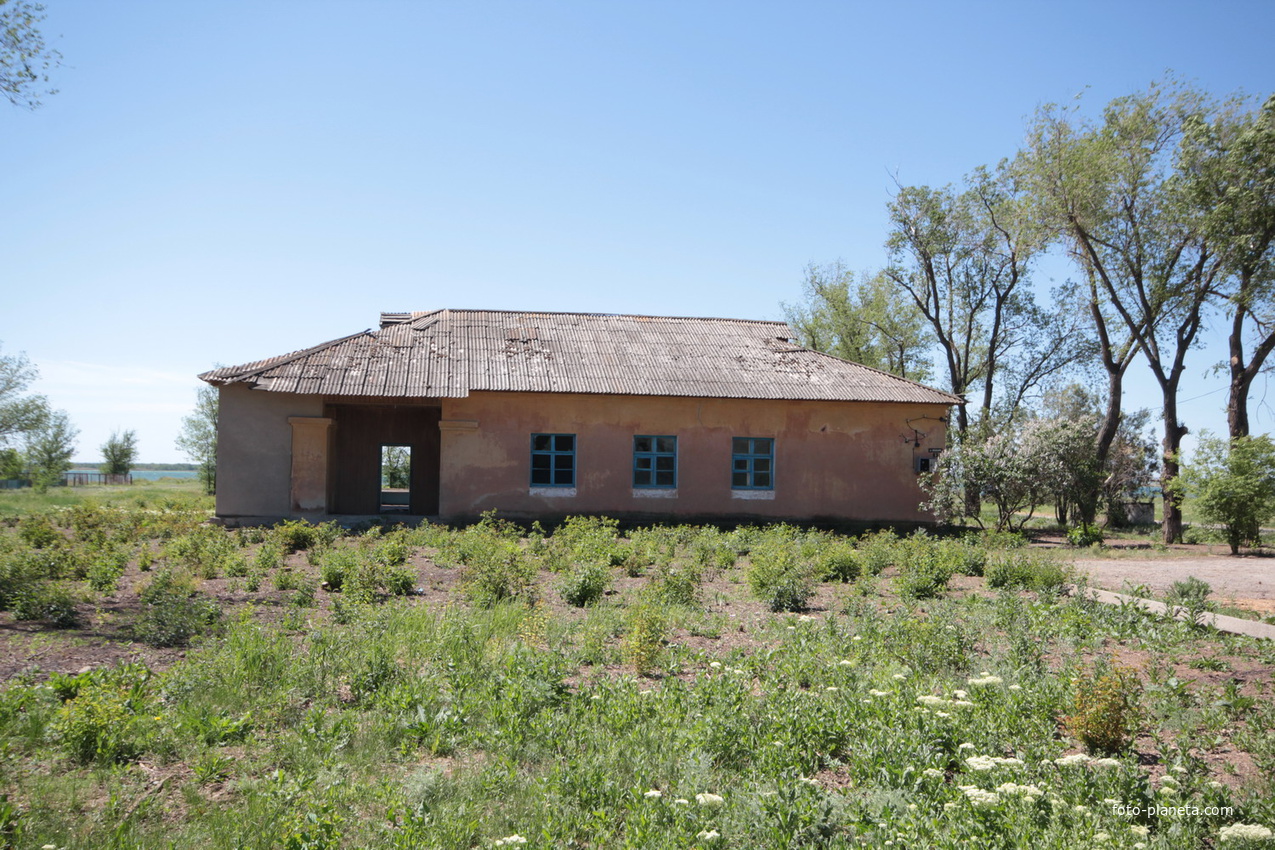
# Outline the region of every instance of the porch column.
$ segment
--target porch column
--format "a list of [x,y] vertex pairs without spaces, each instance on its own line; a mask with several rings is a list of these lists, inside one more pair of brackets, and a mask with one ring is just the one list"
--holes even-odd
[[292,512],[327,514],[329,431],[333,421],[330,417],[288,417],[292,430],[290,503]]

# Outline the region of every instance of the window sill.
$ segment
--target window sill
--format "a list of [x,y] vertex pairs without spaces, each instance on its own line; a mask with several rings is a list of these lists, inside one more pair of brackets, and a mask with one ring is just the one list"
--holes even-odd
[[678,498],[678,490],[675,488],[632,488],[632,497],[636,499],[674,499]]
[[564,497],[569,498],[577,496],[577,488],[573,487],[536,487],[534,486],[529,488],[529,495],[536,497],[556,497],[560,498]]
[[769,490],[758,490],[732,490],[731,494],[731,498],[737,500],[775,500],[775,492],[773,489]]

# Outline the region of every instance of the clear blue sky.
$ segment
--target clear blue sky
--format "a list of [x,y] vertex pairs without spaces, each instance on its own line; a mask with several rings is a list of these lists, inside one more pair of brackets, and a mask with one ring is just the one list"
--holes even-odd
[[[1275,2],[874,3],[750,2],[393,2],[47,0],[46,36],[64,55],[53,95],[35,113],[0,104],[0,145],[7,192],[0,334],[6,354],[24,350],[43,372],[37,387],[82,430],[77,458],[92,459],[112,428],[136,428],[143,462],[180,460],[172,441],[195,396],[197,372],[289,351],[374,326],[378,312],[468,307],[781,318],[781,302],[798,300],[804,266],[839,259],[855,269],[879,268],[893,174],[906,184],[956,182],[972,168],[1013,153],[1036,106],[1084,94],[1090,110],[1145,86],[1169,69],[1214,94],[1275,92]],[[1223,391],[1184,406],[1188,426],[1223,431]],[[1203,373],[1222,355],[1211,349],[1194,357],[1183,399],[1223,385]],[[1148,371],[1137,363],[1127,405],[1157,406]],[[1275,412],[1259,405],[1255,428],[1268,430]]]

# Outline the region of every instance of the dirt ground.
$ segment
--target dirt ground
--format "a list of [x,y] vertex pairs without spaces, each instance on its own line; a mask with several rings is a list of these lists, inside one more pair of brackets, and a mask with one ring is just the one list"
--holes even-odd
[[1193,576],[1208,583],[1213,589],[1212,600],[1269,615],[1275,614],[1275,558],[1250,555],[1235,556],[1201,553],[1179,554],[1167,557],[1126,556],[1107,558],[1079,558],[1074,561],[1078,572],[1089,575],[1092,586],[1120,592],[1126,582],[1131,585],[1145,585],[1155,596],[1161,596],[1176,582]]

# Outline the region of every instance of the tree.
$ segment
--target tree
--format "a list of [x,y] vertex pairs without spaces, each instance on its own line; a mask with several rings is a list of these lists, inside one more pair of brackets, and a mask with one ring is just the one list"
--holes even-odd
[[12,441],[37,430],[44,425],[49,415],[47,400],[42,396],[24,394],[29,386],[38,376],[38,371],[30,363],[24,354],[0,355],[0,446],[5,446]]
[[61,410],[50,413],[42,427],[29,436],[27,456],[34,486],[41,492],[61,480],[64,473],[70,468],[79,432],[71,424],[67,414]]
[[983,437],[971,432],[955,435],[955,446],[941,456],[935,476],[921,481],[930,499],[922,506],[943,522],[953,522],[969,516],[982,524],[976,513],[972,512],[968,493],[972,490],[993,503],[997,511],[996,530],[1019,530],[1032,517],[1035,508],[1062,493],[1070,493],[1081,487],[1091,486],[1094,473],[1087,458],[1092,455],[1092,421],[1055,421],[1031,420],[1014,431],[1006,431]]
[[[1005,424],[1013,420],[1027,395],[1076,362],[1080,356],[1075,329],[1067,310],[1043,311],[1036,305],[1029,282],[1031,265],[1048,243],[1049,232],[1039,224],[1039,217],[1024,186],[1021,162],[1004,161],[991,171],[980,167],[967,177],[964,190],[901,187],[889,207],[891,231],[887,244],[891,261],[886,273],[902,296],[910,300],[923,315],[940,350],[949,388],[956,396],[979,391],[978,423],[987,432],[998,396]],[[971,423],[965,406],[957,408],[957,431],[964,433]]]
[[[1221,113],[1204,95],[1183,86],[1155,84],[1147,92],[1116,99],[1106,106],[1101,124],[1086,123],[1053,106],[1043,109],[1030,133],[1037,174],[1048,174],[1044,187],[1075,256],[1079,256],[1093,288],[1092,312],[1101,331],[1107,319],[1119,326],[1147,362],[1161,390],[1164,431],[1161,481],[1166,494],[1163,530],[1165,543],[1182,539],[1182,517],[1173,482],[1179,473],[1179,448],[1186,429],[1177,416],[1178,389],[1188,353],[1195,344],[1216,286],[1225,271],[1221,256],[1209,239],[1201,209],[1176,173],[1176,155],[1189,123]],[[1104,342],[1109,376],[1115,378],[1122,361],[1120,346]]]
[[383,446],[382,453],[382,462],[384,486],[390,489],[404,489],[410,487],[410,449],[406,446],[391,446]]
[[1220,288],[1229,317],[1228,349],[1229,392],[1227,409],[1228,429],[1232,437],[1249,435],[1248,398],[1252,384],[1275,347],[1275,95],[1252,115],[1237,115],[1227,112],[1209,121],[1197,116],[1187,124],[1179,158],[1180,178],[1192,203],[1204,212],[1204,229],[1224,260],[1225,272]]
[[48,88],[48,71],[59,64],[61,56],[57,50],[47,47],[39,28],[45,17],[44,5],[23,0],[0,0],[0,91],[12,104],[34,109],[41,105],[40,96],[56,94],[56,89]]
[[803,346],[913,380],[925,381],[929,376],[932,363],[926,352],[933,343],[925,319],[912,302],[899,299],[885,274],[856,276],[839,263],[807,267],[803,304],[784,306],[787,320],[799,332]]
[[218,432],[219,398],[217,389],[211,386],[204,386],[197,391],[197,400],[194,412],[183,418],[181,431],[176,441],[176,447],[198,465],[200,478],[207,494],[216,493],[217,446]]
[[1193,462],[1184,466],[1179,487],[1187,497],[1194,501],[1202,519],[1223,526],[1232,555],[1238,555],[1240,546],[1246,544],[1259,545],[1261,524],[1275,516],[1275,444],[1268,436],[1235,438],[1227,441],[1202,434]]
[[126,430],[121,434],[115,430],[101,448],[104,462],[100,467],[102,473],[110,475],[127,475],[136,461],[138,451],[136,434],[135,430]]

